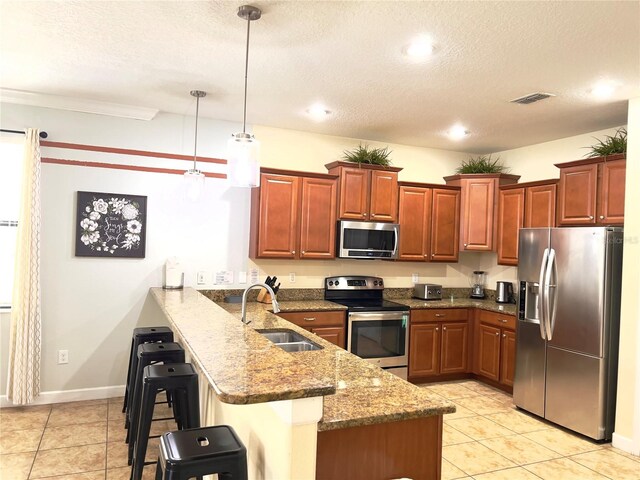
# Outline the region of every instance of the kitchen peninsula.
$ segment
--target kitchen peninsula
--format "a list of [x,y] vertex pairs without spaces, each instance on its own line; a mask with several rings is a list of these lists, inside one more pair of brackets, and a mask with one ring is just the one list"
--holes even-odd
[[[270,305],[250,302],[247,317],[252,323],[245,325],[240,322],[240,306],[236,304],[216,304],[192,288],[174,292],[152,287],[151,292],[200,375],[201,409],[203,423],[233,424],[247,447],[250,478],[278,479],[401,478],[439,479],[440,475],[442,431],[442,415],[456,411],[454,405],[424,389],[414,386],[317,337],[269,312]],[[253,330],[287,328],[311,338],[324,348],[318,351],[287,353]],[[341,310],[342,306],[321,300],[300,302],[281,302],[282,311],[319,310]]]

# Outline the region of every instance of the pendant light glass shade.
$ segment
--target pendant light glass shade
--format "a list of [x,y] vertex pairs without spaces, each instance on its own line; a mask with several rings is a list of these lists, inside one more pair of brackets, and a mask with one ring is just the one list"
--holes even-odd
[[260,150],[260,145],[253,135],[246,133],[246,120],[249,50],[250,28],[251,21],[259,20],[261,16],[261,10],[256,7],[248,5],[244,5],[239,8],[237,13],[240,18],[247,21],[246,53],[245,58],[245,73],[243,115],[243,132],[235,134],[228,142],[227,165],[227,180],[229,185],[233,187],[258,187],[260,183],[260,164],[259,160]]
[[185,172],[183,176],[184,182],[184,189],[186,198],[191,201],[195,201],[199,200],[201,196],[204,189],[204,185],[205,175],[201,171],[194,169],[190,169]]
[[254,187],[259,187],[260,183],[260,142],[252,135],[245,133],[239,133],[232,136],[228,143],[228,152],[227,179],[232,186],[249,188]]

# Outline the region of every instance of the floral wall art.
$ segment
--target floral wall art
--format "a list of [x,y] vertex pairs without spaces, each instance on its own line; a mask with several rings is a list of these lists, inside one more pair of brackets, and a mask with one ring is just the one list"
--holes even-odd
[[145,258],[146,222],[146,196],[138,196],[134,195],[77,191],[77,210],[75,252],[75,256]]

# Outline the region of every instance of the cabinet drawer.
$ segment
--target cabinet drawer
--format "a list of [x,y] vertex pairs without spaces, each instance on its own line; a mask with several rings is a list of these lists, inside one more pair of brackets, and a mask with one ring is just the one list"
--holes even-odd
[[416,323],[445,321],[460,320],[467,320],[468,316],[468,310],[463,308],[439,309],[417,309],[411,310],[411,322]]
[[506,328],[510,329],[515,330],[516,326],[516,321],[515,316],[508,315],[502,314],[496,312],[492,312],[484,310],[479,310],[477,318],[483,323],[497,327],[502,328]]
[[345,311],[305,311],[303,312],[280,312],[278,315],[288,321],[305,328],[313,328],[317,326],[332,326],[343,327],[345,323]]

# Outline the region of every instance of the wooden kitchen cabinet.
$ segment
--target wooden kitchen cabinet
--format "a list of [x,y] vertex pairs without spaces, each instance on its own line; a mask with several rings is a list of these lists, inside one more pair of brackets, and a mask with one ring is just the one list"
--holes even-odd
[[500,186],[516,183],[520,177],[516,175],[500,174],[462,174],[444,177],[447,185],[457,186],[461,187],[460,241],[460,251],[496,251],[495,243],[498,208],[498,190]]
[[250,258],[311,259],[330,259],[335,257],[336,206],[337,202],[337,177],[330,175],[287,171],[263,168],[261,172],[261,187],[252,190],[251,224],[250,229]]
[[339,179],[338,203],[337,214],[339,219],[385,222],[396,222],[398,209],[398,172],[403,169],[394,167],[382,167],[371,165],[354,166],[352,162],[343,162],[339,161],[325,165],[331,175],[336,175]]
[[337,310],[335,311],[315,311],[281,312],[277,314],[279,316],[290,322],[295,324],[342,348],[346,347],[346,314],[344,310]]
[[498,191],[497,244],[497,256],[498,264],[516,266],[518,262],[519,229],[531,227],[555,227],[556,180],[545,180],[540,181],[513,185],[502,187]]
[[555,164],[560,170],[560,180],[558,190],[557,213],[557,222],[558,226],[603,225],[622,225],[624,221],[624,205],[626,166],[626,155],[621,154],[607,157],[600,157],[559,164]]
[[409,362],[409,377],[430,377],[440,375],[463,373],[468,372],[468,347],[469,329],[467,319],[468,314],[466,309],[427,309],[423,310],[411,310],[411,316]]
[[460,202],[460,190],[456,187],[445,188],[441,186],[408,182],[399,182],[399,209],[398,222],[400,226],[399,259],[417,261],[434,261],[457,262],[458,258],[458,233]]
[[512,387],[515,368],[515,332],[516,320],[514,316],[482,310],[475,310],[475,331],[474,360],[473,371],[478,375],[486,378],[506,387]]

